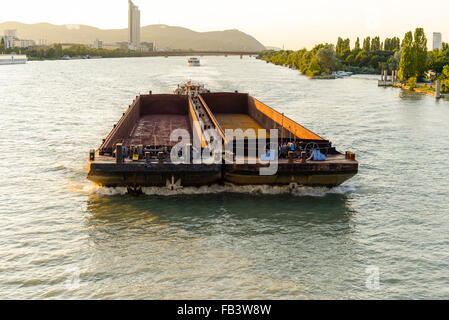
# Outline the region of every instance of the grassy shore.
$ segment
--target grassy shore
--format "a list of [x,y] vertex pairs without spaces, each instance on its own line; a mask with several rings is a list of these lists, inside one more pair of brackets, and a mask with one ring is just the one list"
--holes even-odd
[[415,88],[409,88],[411,87],[401,83],[398,83],[393,86],[409,91],[413,91],[414,92],[421,93],[429,95],[435,96],[435,89],[426,85],[419,85]]

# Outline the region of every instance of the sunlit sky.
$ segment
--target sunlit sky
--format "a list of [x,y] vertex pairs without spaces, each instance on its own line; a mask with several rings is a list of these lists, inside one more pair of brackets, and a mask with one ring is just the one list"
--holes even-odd
[[[190,0],[186,1],[170,0],[136,0],[133,2],[141,8],[141,26],[158,23],[189,28],[198,31],[210,31],[230,29],[238,29],[253,36],[267,46],[284,47],[290,49],[299,49],[305,46],[309,48],[317,43],[324,42],[336,43],[338,36],[351,39],[351,47],[357,36],[361,37],[378,35],[382,38],[398,36],[402,39],[405,32],[418,26],[425,28],[430,46],[432,32],[443,32],[443,41],[449,41],[449,0],[424,1],[420,0],[379,0],[373,1],[351,0],[286,0],[282,1],[264,0]],[[127,0],[64,0],[15,0],[1,2],[0,22],[15,21],[27,23],[46,22],[57,24],[86,24],[104,29],[127,28]]]

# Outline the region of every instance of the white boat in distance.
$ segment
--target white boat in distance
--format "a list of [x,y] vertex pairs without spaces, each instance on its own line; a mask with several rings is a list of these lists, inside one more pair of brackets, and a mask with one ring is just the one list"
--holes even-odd
[[1,54],[0,57],[0,65],[20,64],[26,64],[27,60],[27,56],[26,55],[6,54]]
[[202,65],[200,63],[200,59],[193,57],[194,58],[190,58],[188,61],[187,65],[190,66],[198,66]]
[[353,72],[337,71],[338,72],[333,72],[332,75],[336,76],[338,78],[349,77],[355,74]]

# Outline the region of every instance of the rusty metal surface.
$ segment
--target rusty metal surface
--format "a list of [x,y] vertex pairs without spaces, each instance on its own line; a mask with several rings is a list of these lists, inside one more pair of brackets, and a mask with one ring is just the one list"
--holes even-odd
[[186,96],[170,94],[152,94],[150,95],[141,95],[140,98],[141,106],[140,113],[141,115],[158,114],[167,114],[186,115],[188,112],[188,100]]
[[152,114],[143,116],[140,118],[126,144],[135,146],[140,145],[154,145],[173,146],[177,144],[177,141],[173,142],[170,141],[170,136],[173,131],[177,129],[182,129],[186,130],[191,134],[191,130],[188,117],[186,115],[164,114]]
[[201,95],[204,100],[213,114],[220,113],[248,114],[248,94],[240,93],[205,93]]
[[124,142],[128,138],[140,116],[140,98],[136,98],[125,112],[113,129],[106,138],[102,144],[99,149],[102,150],[108,150],[108,148],[111,153],[113,148],[115,148],[115,144]]
[[279,136],[285,138],[289,137],[291,132],[293,138],[295,135],[298,139],[313,140],[324,140],[324,139],[301,125],[252,97],[249,97],[248,106],[250,116],[261,123],[266,127],[276,128],[281,129]]
[[[254,136],[250,136],[247,138],[257,138],[258,134],[258,130],[263,130],[264,128],[257,122],[247,114],[240,114],[218,113],[214,115],[224,130],[229,129],[240,129],[243,131],[250,129],[254,129]],[[236,136],[237,139],[244,139],[244,136]],[[269,132],[266,131],[266,137],[268,138],[270,137]]]
[[[309,161],[301,164],[298,158],[293,160],[279,159],[277,175],[262,178],[259,174],[259,168],[269,166],[256,160],[256,164],[217,164],[212,166],[197,164],[179,166],[169,163],[145,163],[145,160],[133,161],[125,159],[124,163],[117,164],[112,152],[116,143],[120,142],[127,146],[174,146],[178,141],[170,141],[170,134],[177,129],[188,130],[192,138],[192,128],[200,113],[207,127],[229,128],[258,129],[284,128],[280,137],[291,138],[290,132],[294,133],[304,141],[314,141],[321,146],[330,148],[330,143],[317,135],[246,94],[234,93],[204,93],[195,104],[185,95],[143,95],[136,98],[101,146],[107,146],[108,151],[102,153],[100,148],[95,154],[95,159],[88,160],[88,178],[98,184],[110,186],[143,185],[164,185],[166,179],[175,175],[183,180],[183,185],[203,185],[228,182],[243,184],[247,183],[288,184],[293,181],[305,185],[322,185],[329,186],[338,185],[358,173],[358,161],[349,159],[332,148],[325,161]],[[202,128],[196,128],[198,132],[202,137]]]
[[[201,95],[220,124],[225,130],[226,124],[226,120],[220,114],[246,114],[253,119],[257,126],[252,125],[247,127],[256,127],[263,128],[268,130],[273,129],[280,129],[279,137],[287,138],[291,135],[299,139],[310,140],[325,140],[306,128],[247,94],[241,93],[205,93]],[[241,128],[244,129],[244,124],[241,124]],[[224,121],[220,121],[219,116]],[[233,125],[234,129],[237,126]]]
[[[135,99],[109,134],[99,149],[105,152],[112,153],[117,143],[122,143],[127,146],[132,145],[154,145],[154,137],[156,136],[156,140],[157,144],[166,144],[170,137],[170,134],[166,132],[166,125],[185,129],[191,132],[191,127],[188,115],[188,104],[187,97],[170,94],[151,94],[147,95],[140,95]],[[156,128],[162,128],[160,138]],[[160,119],[162,113],[168,117],[165,119]],[[150,116],[155,116],[154,121],[148,120]],[[156,122],[161,120],[161,126],[158,126]],[[171,146],[170,142],[167,146]],[[167,120],[171,117],[172,120]]]

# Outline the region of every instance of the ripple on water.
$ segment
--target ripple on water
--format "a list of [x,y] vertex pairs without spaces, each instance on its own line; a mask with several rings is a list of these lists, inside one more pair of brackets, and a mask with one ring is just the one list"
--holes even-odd
[[[446,274],[449,267],[447,203],[448,169],[445,150],[449,148],[449,102],[390,88],[377,88],[377,76],[362,76],[334,81],[310,81],[295,71],[251,59],[231,57],[202,57],[205,68],[189,69],[184,57],[30,62],[26,65],[10,66],[14,72],[0,72],[0,124],[2,156],[0,194],[0,231],[0,298],[49,299],[169,299],[232,298],[237,299],[316,298],[447,298],[449,284]],[[142,197],[128,196],[125,188],[99,188],[86,180],[86,161],[89,150],[98,146],[136,95],[141,92],[170,93],[178,84],[189,80],[205,82],[212,90],[248,92],[334,143],[339,151],[354,150],[360,162],[360,173],[341,187],[330,189],[299,188],[292,192],[286,187],[221,185],[172,191],[148,187]],[[367,266],[378,266],[380,271],[380,291],[369,291],[365,286]],[[80,270],[79,288],[66,288],[74,270]]]
[[[196,187],[182,187],[176,190],[172,190],[164,187],[148,187],[142,188],[143,195],[152,196],[159,196],[170,197],[184,195],[193,195],[216,194],[224,193],[272,195],[290,194],[294,196],[298,196],[323,197],[330,194],[348,194],[356,191],[359,186],[358,184],[349,184],[331,188],[321,187],[311,187],[301,186],[293,190],[288,186],[256,185],[245,185],[243,186],[227,183],[223,185],[216,185]],[[88,194],[96,194],[104,196],[124,195],[128,193],[126,187],[103,187],[90,183],[82,184],[70,183],[70,189],[74,192],[78,192]]]

